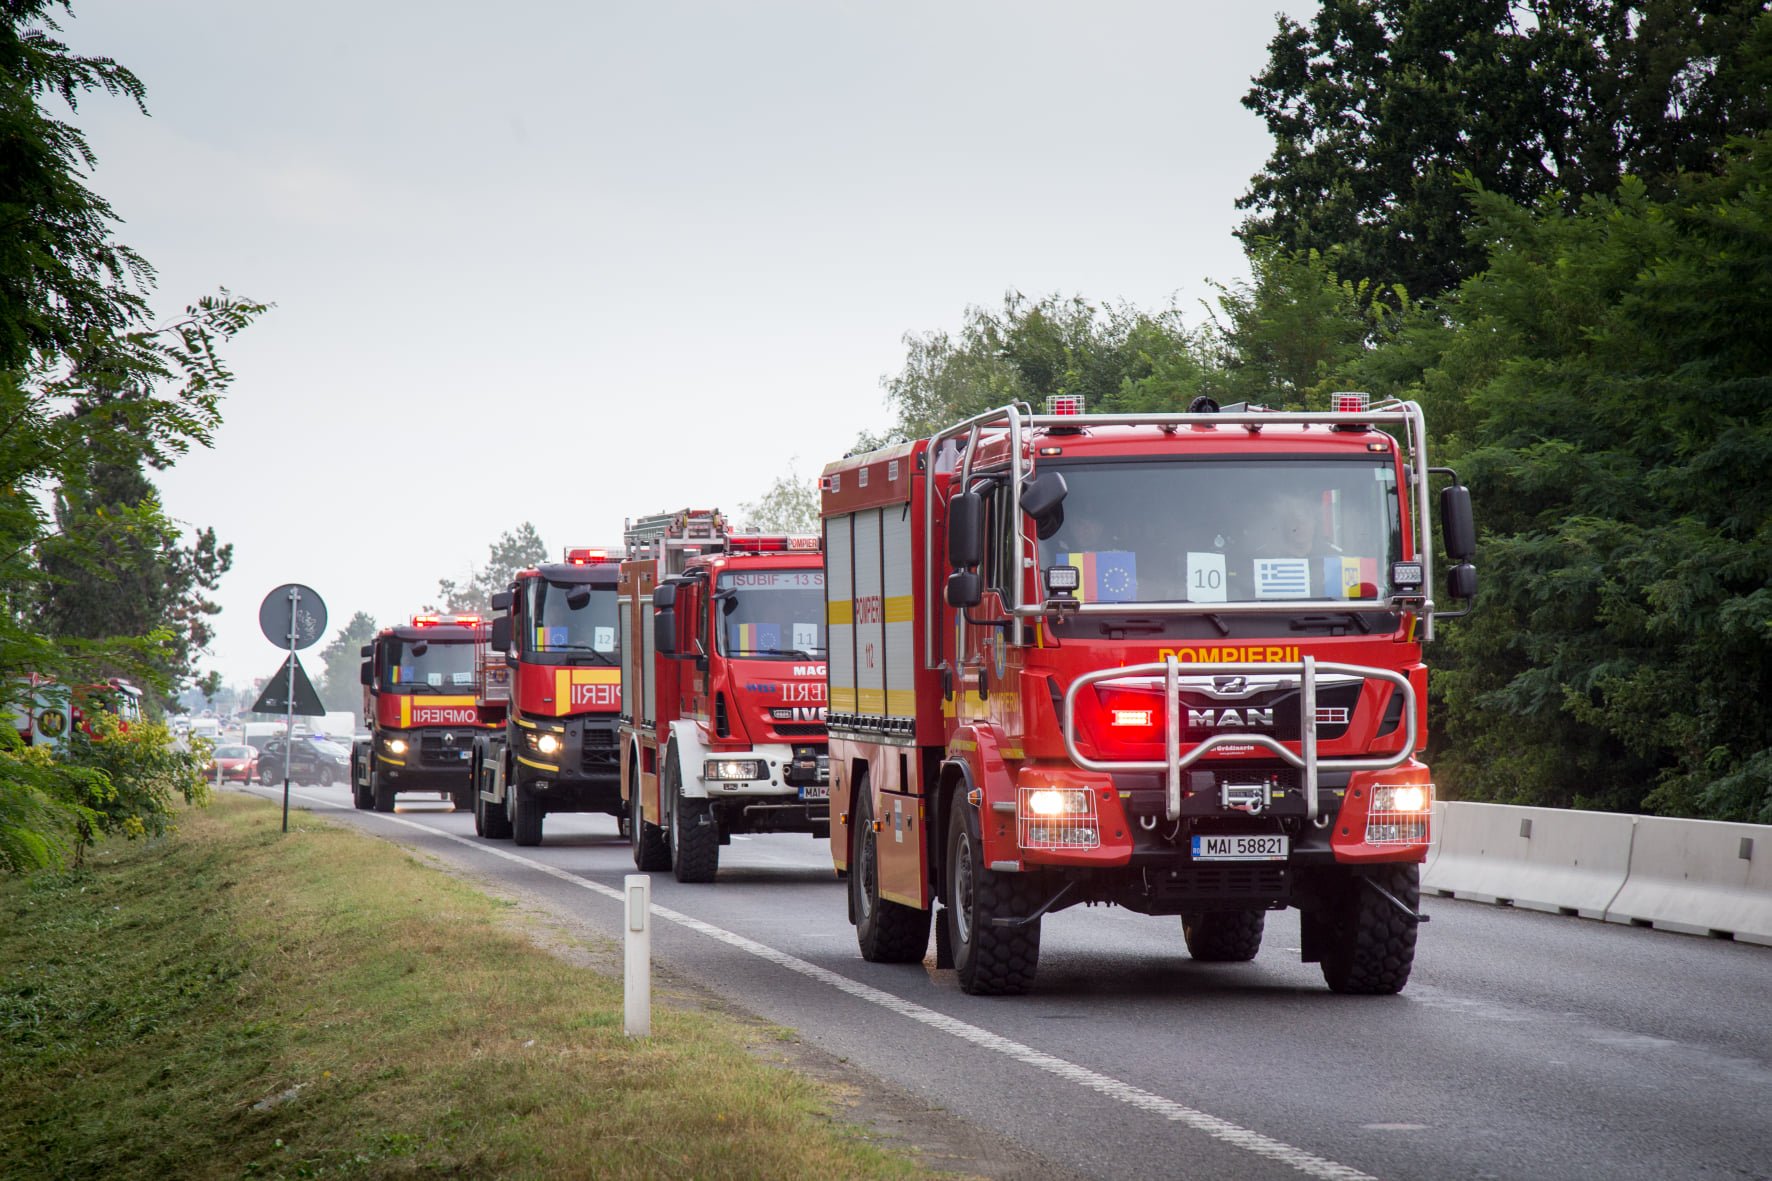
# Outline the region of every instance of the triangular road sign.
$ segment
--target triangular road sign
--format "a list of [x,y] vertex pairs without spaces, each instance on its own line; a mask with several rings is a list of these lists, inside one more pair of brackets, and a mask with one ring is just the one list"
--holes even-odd
[[[326,711],[298,659],[292,653],[267,682],[264,689],[252,708],[253,712],[275,714],[291,713],[303,716],[324,716]],[[294,665],[294,710],[288,708],[290,669],[292,661]]]

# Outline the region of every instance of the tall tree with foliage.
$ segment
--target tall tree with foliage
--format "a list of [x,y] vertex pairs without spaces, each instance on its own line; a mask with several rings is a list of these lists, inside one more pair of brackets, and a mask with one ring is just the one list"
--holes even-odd
[[740,503],[740,513],[743,529],[760,532],[809,534],[820,532],[820,497],[816,480],[800,477],[791,463],[788,472],[778,477],[758,501]]
[[[219,401],[232,378],[217,349],[266,307],[228,294],[202,299],[171,323],[154,325],[147,308],[154,272],[137,254],[111,239],[115,214],[83,181],[96,162],[81,132],[46,109],[46,102],[74,108],[95,91],[143,102],[141,81],[109,58],[76,56],[56,37],[62,0],[10,0],[0,7],[0,713],[21,702],[30,672],[76,686],[123,674],[164,695],[204,637],[205,601],[189,595],[155,619],[62,630],[67,621],[44,617],[80,570],[116,578],[115,546],[161,564],[157,572],[195,588],[226,562],[211,535],[179,554],[156,500],[137,483],[145,468],[164,468],[195,444],[207,446],[220,419]],[[85,751],[75,742],[62,757],[10,747],[0,758],[0,838],[10,869],[54,861],[72,833],[92,832],[95,815],[119,832],[153,831],[171,786],[196,773],[191,755],[163,762],[147,748],[166,739],[163,729],[140,727],[129,750]]]
[[373,640],[377,630],[376,620],[366,612],[357,611],[320,653],[321,675],[317,690],[322,702],[329,711],[351,711],[360,727],[364,723],[360,672],[362,647]]
[[1176,309],[1149,314],[1124,304],[1094,305],[1080,298],[1063,299],[1055,295],[1036,300],[1012,292],[998,311],[969,307],[957,338],[943,331],[906,335],[907,358],[903,370],[882,380],[895,421],[882,438],[864,438],[863,446],[924,436],[970,416],[1018,400],[1040,405],[1049,394],[1081,394],[1092,412],[1130,412],[1183,408],[1200,389],[1208,367],[1201,335],[1187,327]]
[[1390,346],[1360,362],[1370,384],[1420,396],[1440,434],[1438,455],[1468,478],[1479,506],[1484,589],[1476,614],[1448,628],[1440,677],[1442,774],[1466,798],[1772,822],[1772,478],[1772,246],[1772,138],[1762,137],[1731,156],[1720,175],[1685,174],[1660,201],[1634,180],[1567,213],[1551,198],[1528,210],[1491,193],[1476,200],[1491,266]]
[[1644,178],[1657,196],[1679,171],[1714,171],[1728,137],[1756,134],[1772,125],[1772,15],[1760,0],[1647,0],[1325,0],[1308,27],[1282,16],[1268,62],[1243,104],[1264,119],[1275,140],[1274,152],[1238,206],[1252,211],[1238,232],[1247,246],[1270,240],[1288,252],[1320,250],[1344,277],[1404,288],[1416,300],[1453,289],[1484,265],[1482,244],[1469,238],[1465,177],[1524,206],[1552,197],[1572,211],[1586,195],[1611,195],[1627,173]]
[[491,595],[507,588],[517,571],[541,565],[548,560],[549,551],[532,523],[526,521],[514,529],[506,532],[489,546],[488,560],[484,565],[473,570],[465,583],[440,578],[438,592],[442,611],[489,613]]

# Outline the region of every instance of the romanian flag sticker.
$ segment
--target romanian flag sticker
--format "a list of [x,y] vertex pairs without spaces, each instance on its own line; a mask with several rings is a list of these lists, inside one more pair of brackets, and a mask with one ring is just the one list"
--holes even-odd
[[1344,557],[1323,558],[1323,585],[1326,597],[1349,599],[1374,599],[1378,597],[1377,572],[1377,560],[1372,558]]
[[1134,602],[1137,594],[1136,553],[1129,551],[1097,551],[1059,555],[1059,563],[1077,568],[1080,575],[1079,598],[1084,602]]
[[569,629],[565,627],[536,627],[535,648],[540,650],[570,646]]

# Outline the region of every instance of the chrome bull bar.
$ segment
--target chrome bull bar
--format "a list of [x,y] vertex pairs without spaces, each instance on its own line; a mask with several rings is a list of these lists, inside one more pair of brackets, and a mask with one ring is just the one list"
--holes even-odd
[[[1181,812],[1181,772],[1218,747],[1256,745],[1273,752],[1288,764],[1303,771],[1307,819],[1314,820],[1319,816],[1318,771],[1323,768],[1339,771],[1380,770],[1398,766],[1411,757],[1417,746],[1417,716],[1415,692],[1407,676],[1389,670],[1355,665],[1321,662],[1307,656],[1299,663],[1189,663],[1188,677],[1235,676],[1296,677],[1301,690],[1299,754],[1266,734],[1214,734],[1183,754],[1181,748],[1180,664],[1172,654],[1162,662],[1106,669],[1079,677],[1067,689],[1063,703],[1062,725],[1066,752],[1075,764],[1091,771],[1166,772],[1166,819],[1178,820]],[[1165,761],[1099,760],[1085,757],[1076,746],[1075,704],[1082,689],[1101,683],[1157,675],[1165,677]],[[1392,757],[1319,759],[1317,755],[1317,678],[1319,673],[1383,680],[1396,686],[1402,692],[1405,739],[1402,749]]]

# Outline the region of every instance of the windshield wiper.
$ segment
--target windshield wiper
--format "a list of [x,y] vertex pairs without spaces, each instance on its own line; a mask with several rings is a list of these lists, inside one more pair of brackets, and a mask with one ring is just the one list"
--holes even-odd
[[824,650],[769,648],[760,649],[728,649],[726,653],[729,657],[795,657],[809,659],[822,659]]
[[1314,615],[1300,616],[1293,619],[1290,624],[1291,630],[1299,631],[1320,627],[1353,626],[1363,634],[1370,634],[1372,628],[1370,622],[1363,613],[1343,612],[1329,615]]

